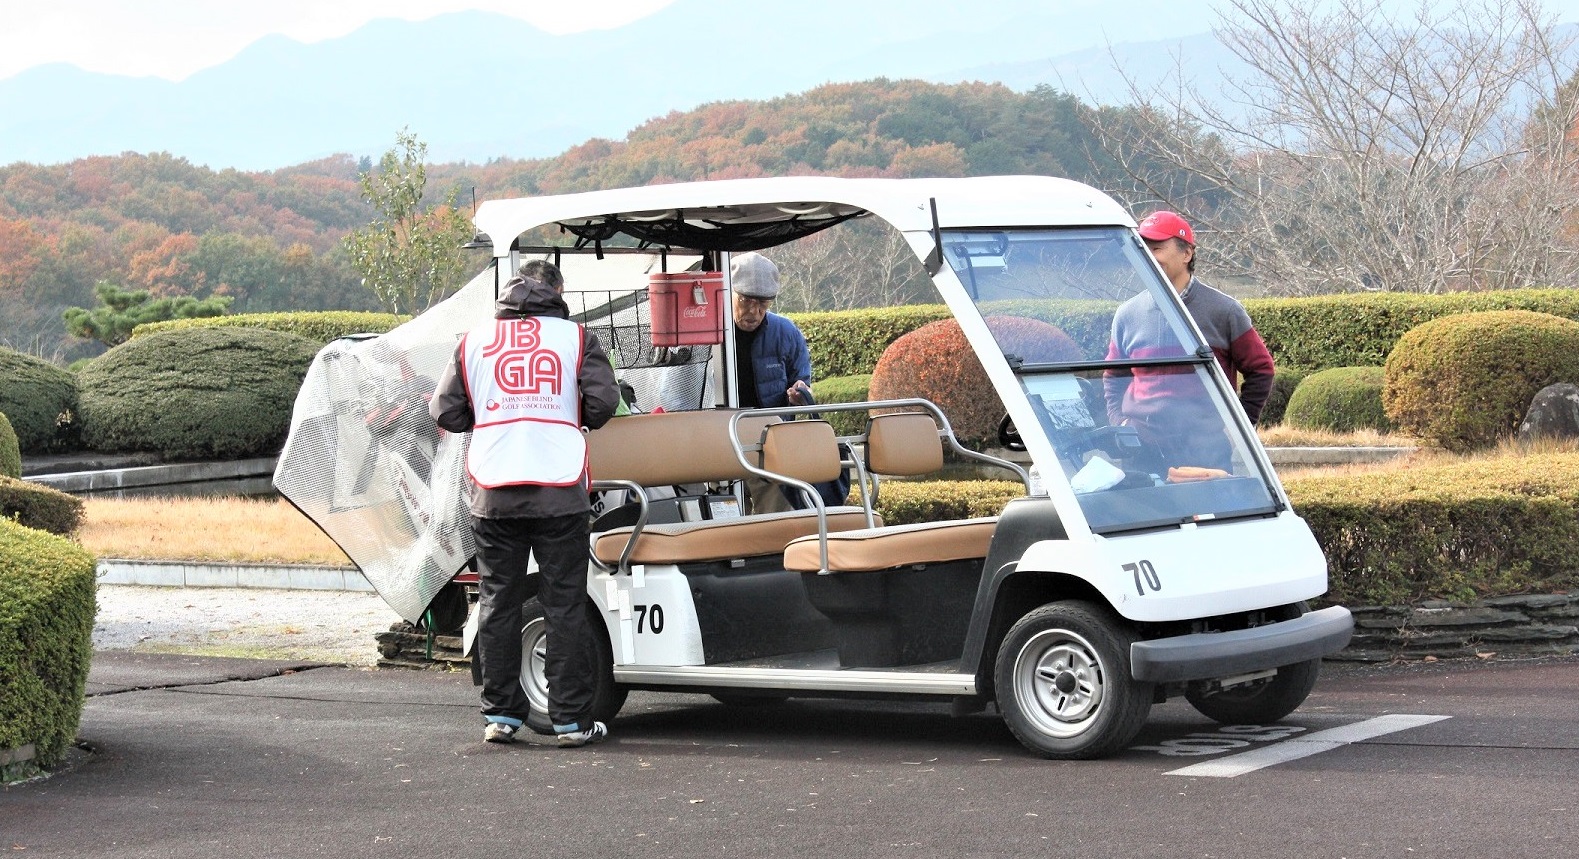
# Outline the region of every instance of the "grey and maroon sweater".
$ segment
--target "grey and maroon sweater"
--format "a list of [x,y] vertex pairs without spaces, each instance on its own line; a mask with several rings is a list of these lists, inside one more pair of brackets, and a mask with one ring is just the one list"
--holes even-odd
[[[1271,389],[1274,375],[1274,361],[1243,306],[1232,297],[1193,278],[1181,298],[1238,395],[1245,412],[1252,422],[1257,421]],[[1173,357],[1185,355],[1150,294],[1142,294],[1123,303],[1115,314],[1107,359]],[[1116,424],[1125,416],[1143,415],[1163,405],[1157,398],[1197,395],[1200,389],[1184,368],[1137,367],[1131,377],[1109,373],[1105,386],[1109,419]]]

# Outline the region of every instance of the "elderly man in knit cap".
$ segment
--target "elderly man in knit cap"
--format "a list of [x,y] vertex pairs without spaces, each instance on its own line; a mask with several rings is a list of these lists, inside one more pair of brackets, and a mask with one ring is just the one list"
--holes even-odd
[[[780,287],[777,267],[772,261],[755,252],[732,254],[730,265],[736,352],[736,377],[740,406],[770,408],[813,403],[809,384],[812,372],[808,348],[804,335],[788,318],[770,311]],[[752,513],[788,511],[792,507],[776,485],[763,481],[749,481]]]

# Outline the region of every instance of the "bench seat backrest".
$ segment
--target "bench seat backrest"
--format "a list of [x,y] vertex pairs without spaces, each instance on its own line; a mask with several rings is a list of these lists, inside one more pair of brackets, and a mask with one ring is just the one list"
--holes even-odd
[[[730,481],[746,478],[747,472],[735,454],[728,435],[731,411],[712,409],[623,416],[613,418],[603,427],[588,434],[589,473],[593,480],[628,480],[649,487]],[[774,416],[749,416],[741,420],[739,426],[742,441],[755,445],[765,425],[780,421]]]

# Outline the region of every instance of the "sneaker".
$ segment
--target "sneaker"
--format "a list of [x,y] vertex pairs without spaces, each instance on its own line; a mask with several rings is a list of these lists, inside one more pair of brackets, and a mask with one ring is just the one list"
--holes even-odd
[[589,729],[562,733],[557,734],[559,747],[570,748],[579,747],[600,742],[608,737],[608,729],[604,723],[595,721]]
[[491,743],[508,744],[513,743],[518,729],[514,726],[501,722],[489,722],[485,728],[484,740]]

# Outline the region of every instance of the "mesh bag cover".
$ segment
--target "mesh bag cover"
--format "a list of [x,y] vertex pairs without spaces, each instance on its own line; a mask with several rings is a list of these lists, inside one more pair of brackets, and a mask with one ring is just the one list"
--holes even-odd
[[[428,401],[462,334],[493,315],[494,271],[490,267],[451,297],[387,334],[339,339],[322,348],[309,369],[295,403],[289,434],[273,475],[276,488],[339,545],[384,600],[405,619],[417,623],[435,596],[476,552],[469,517],[464,454],[471,435],[439,432],[428,412]],[[654,349],[650,343],[645,288],[627,293],[565,293],[573,318],[597,336],[643,411],[711,408],[714,398],[708,367],[713,350],[706,346]]]

